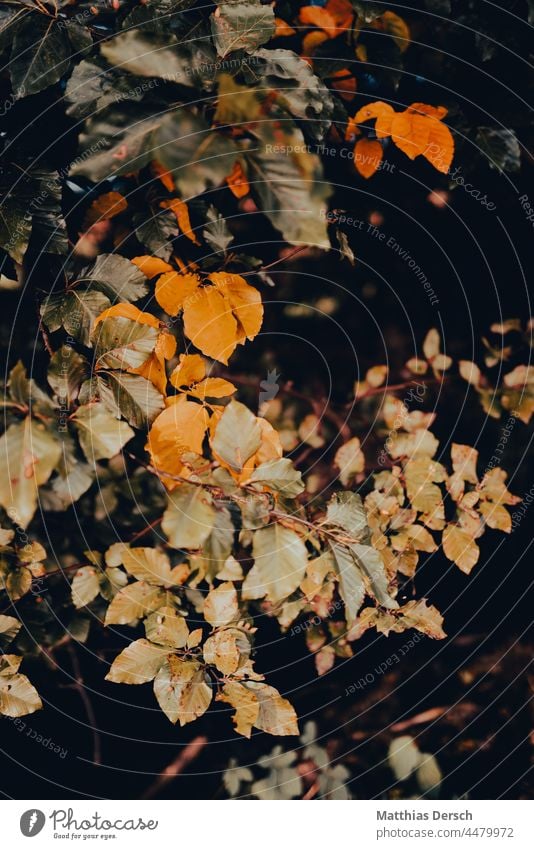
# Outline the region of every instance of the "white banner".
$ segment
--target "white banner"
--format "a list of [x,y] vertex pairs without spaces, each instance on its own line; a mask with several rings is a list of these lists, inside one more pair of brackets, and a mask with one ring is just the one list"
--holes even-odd
[[473,847],[508,847],[512,849],[532,849],[534,842],[532,831],[534,803],[527,801],[481,801],[383,802],[357,801],[305,804],[297,802],[190,801],[4,801],[2,805],[2,845],[9,849],[30,846],[34,849],[62,845],[63,841],[100,846],[104,844],[125,847],[198,846],[203,848],[211,844],[219,849],[233,849],[246,843],[253,849],[286,849],[300,844],[327,847],[338,844],[347,849],[367,849],[373,845],[380,849]]

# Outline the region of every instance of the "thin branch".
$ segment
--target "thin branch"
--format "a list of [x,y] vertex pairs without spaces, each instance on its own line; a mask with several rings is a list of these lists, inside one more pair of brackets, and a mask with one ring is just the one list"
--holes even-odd
[[89,724],[92,730],[93,738],[93,762],[96,766],[101,764],[101,748],[100,737],[95,713],[86,687],[85,687],[76,650],[73,645],[69,643],[67,647],[70,657],[75,678],[72,685],[78,692],[85,708]]
[[143,799],[150,799],[155,797],[169,784],[173,781],[175,777],[182,773],[187,766],[196,758],[207,744],[209,739],[205,736],[198,736],[193,739],[173,761],[161,772],[152,785],[151,784],[141,797]]

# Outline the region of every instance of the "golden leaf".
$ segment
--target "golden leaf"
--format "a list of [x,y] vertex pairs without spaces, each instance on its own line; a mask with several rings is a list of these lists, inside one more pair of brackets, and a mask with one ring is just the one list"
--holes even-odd
[[202,454],[202,445],[209,420],[209,414],[205,407],[181,397],[156,417],[149,432],[146,447],[150,454],[152,462],[165,486],[170,490],[175,488],[179,484],[165,475],[183,476],[184,471],[181,457],[187,453]]
[[131,262],[142,271],[149,280],[160,274],[173,270],[171,265],[160,258],[147,255],[132,258]]
[[369,179],[378,169],[383,157],[383,152],[381,144],[376,140],[371,140],[367,138],[363,138],[357,142],[354,151],[354,163],[357,170],[364,178]]
[[468,533],[457,525],[451,524],[444,529],[442,539],[443,550],[448,559],[454,562],[465,574],[469,574],[474,566],[478,561],[480,552],[479,547]]
[[201,281],[197,274],[189,273],[184,273],[173,271],[168,271],[160,276],[156,283],[155,292],[155,296],[158,303],[167,314],[174,316],[178,314],[184,307],[187,300],[196,293]]
[[160,207],[170,209],[174,214],[177,220],[181,232],[196,245],[199,245],[200,243],[196,235],[192,230],[187,205],[183,200],[176,198],[161,201]]
[[188,299],[184,309],[184,329],[187,336],[206,356],[210,356],[226,365],[230,356],[237,346],[238,326],[229,302],[216,286],[206,286],[197,290],[194,296]]

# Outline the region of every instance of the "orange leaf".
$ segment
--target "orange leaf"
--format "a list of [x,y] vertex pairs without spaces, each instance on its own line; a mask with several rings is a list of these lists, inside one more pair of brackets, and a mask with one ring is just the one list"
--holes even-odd
[[428,161],[439,171],[443,173],[447,173],[451,165],[454,154],[454,140],[450,129],[443,123],[435,119],[430,118],[430,131],[428,141],[428,146],[423,154]]
[[302,6],[299,12],[299,19],[302,24],[319,28],[329,33],[329,37],[333,37],[337,32],[336,23],[333,16],[325,9],[319,6]]
[[94,323],[94,328],[102,321],[110,317],[123,317],[137,322],[141,324],[148,325],[157,329],[161,326],[158,319],[150,313],[146,313],[129,303],[119,303],[103,311],[97,318]]
[[146,256],[136,257],[130,261],[140,269],[148,279],[152,279],[154,277],[167,271],[172,271],[172,266],[158,257]]
[[246,339],[252,340],[258,334],[262,324],[263,316],[263,308],[260,293],[256,288],[248,284],[240,275],[223,272],[209,274],[209,278],[215,285],[229,303],[238,326],[236,339],[239,344],[243,344]]
[[282,37],[291,36],[296,34],[296,30],[294,29],[287,23],[281,18],[275,17],[275,20],[274,20],[276,28],[275,33],[273,37]]
[[160,413],[154,421],[148,435],[148,439],[146,447],[150,454],[152,463],[159,473],[162,481],[168,489],[173,489],[180,484],[164,475],[166,474],[181,476],[185,473],[181,458],[184,454],[191,453],[202,455],[202,445],[209,421],[209,414],[204,406],[188,401],[184,397],[180,397],[177,401]]
[[170,382],[174,387],[179,388],[185,386],[189,387],[203,379],[206,374],[206,364],[203,358],[197,354],[190,355],[186,354],[181,354],[179,358],[179,363],[170,376]]
[[339,93],[340,97],[346,100],[351,100],[354,96],[357,90],[357,81],[355,77],[350,75],[349,69],[341,69],[332,73],[330,87]]
[[350,0],[328,0],[325,7],[327,11],[333,18],[337,26],[338,30],[345,30],[350,29],[355,15],[355,13]]
[[194,296],[188,299],[184,309],[184,330],[189,339],[206,355],[227,364],[229,356],[233,353],[237,344],[237,336],[238,328],[236,320],[232,314],[231,306],[228,301],[215,286],[206,286],[197,290]]
[[151,171],[162,183],[166,189],[170,192],[175,191],[175,187],[173,179],[172,174],[163,167],[157,160],[153,160],[151,164]]
[[322,43],[330,37],[325,33],[318,30],[311,31],[304,36],[302,44],[302,58],[306,59],[313,55],[314,50]]
[[160,203],[160,207],[171,209],[177,220],[181,232],[196,245],[200,244],[195,234],[191,228],[189,213],[186,203],[180,199],[174,197],[173,199],[165,200]]
[[380,101],[376,101],[361,108],[354,117],[354,121],[359,124],[371,119],[376,119],[375,130],[377,138],[385,138],[391,134],[391,128],[395,115],[393,108],[390,105]]
[[391,127],[391,136],[394,143],[412,160],[417,156],[424,153],[428,148],[431,125],[428,117],[419,113],[406,111],[401,113],[397,113],[394,118]]
[[446,116],[448,111],[445,107],[441,106],[436,107],[434,106],[421,103],[413,103],[405,110],[408,112],[417,112],[440,120]]
[[383,152],[380,142],[365,138],[358,141],[354,150],[354,161],[357,171],[366,179],[370,178],[378,169],[382,160]]
[[216,398],[222,398],[230,395],[237,391],[235,386],[230,382],[222,378],[208,377],[188,390],[188,394],[199,399],[204,401],[207,397]]
[[169,315],[174,316],[183,308],[186,300],[195,293],[200,284],[200,278],[195,274],[185,274],[173,271],[170,271],[161,275],[156,282],[155,292],[155,296],[158,303]]
[[85,230],[97,222],[112,219],[126,209],[128,205],[124,197],[118,192],[113,191],[101,195],[93,202],[87,211],[82,229]]
[[231,191],[234,196],[239,199],[247,195],[250,191],[250,187],[246,176],[240,163],[237,161],[234,165],[231,174],[226,179],[226,180]]

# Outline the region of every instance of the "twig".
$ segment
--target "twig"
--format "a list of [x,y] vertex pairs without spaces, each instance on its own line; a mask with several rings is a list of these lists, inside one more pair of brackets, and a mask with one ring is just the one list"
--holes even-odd
[[155,797],[177,776],[196,758],[207,744],[209,739],[205,736],[198,736],[193,739],[173,761],[162,771],[154,782],[148,788],[141,797],[143,799],[150,799]]
[[240,276],[245,277],[251,275],[258,274],[269,270],[287,260],[292,259],[296,255],[309,248],[307,245],[305,246],[298,247],[293,250],[285,255],[270,263],[261,267],[261,268],[252,270],[247,272],[241,273]]
[[87,716],[93,735],[93,762],[96,766],[101,764],[101,750],[100,737],[97,724],[96,717],[93,706],[84,683],[77,654],[75,649],[72,644],[68,644],[67,649],[71,658],[72,665],[75,678],[73,682],[73,687],[77,690],[84,705]]

